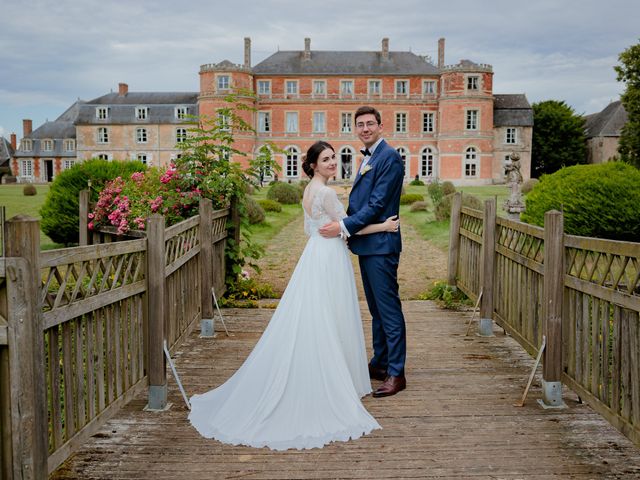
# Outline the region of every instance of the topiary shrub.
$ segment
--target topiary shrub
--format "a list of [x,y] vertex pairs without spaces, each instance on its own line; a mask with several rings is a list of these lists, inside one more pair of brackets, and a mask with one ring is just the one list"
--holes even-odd
[[265,212],[281,212],[282,210],[282,205],[278,202],[273,200],[267,199],[263,199],[258,201],[258,204],[262,207]]
[[277,182],[271,186],[267,194],[268,199],[277,201],[282,204],[294,204],[299,203],[301,196],[300,189],[295,185],[282,182]]
[[98,193],[103,187],[105,183],[119,176],[130,176],[133,172],[146,170],[145,164],[138,161],[112,161],[92,159],[79,163],[57,175],[50,188],[44,203],[39,212],[41,219],[41,230],[56,243],[68,245],[78,243],[79,221],[79,191],[88,188],[88,180],[92,183],[90,201],[96,202],[98,198]]
[[[448,220],[451,215],[452,201],[455,194],[453,193],[443,197],[439,204],[437,204],[434,211],[435,219],[438,221]],[[483,210],[483,204],[477,197],[463,193],[462,200],[463,206],[478,210]]]
[[539,182],[539,180],[535,178],[530,178],[523,183],[521,187],[521,193],[524,194],[528,194]]
[[545,212],[554,209],[564,211],[564,233],[576,235],[640,242],[640,170],[630,165],[620,162],[610,162],[605,164],[587,165],[577,165],[563,168],[555,173],[542,176],[539,182],[526,198],[526,210],[521,215],[522,221],[543,226]]
[[245,206],[247,211],[248,219],[250,224],[255,224],[262,223],[265,219],[265,211],[258,202],[248,195],[245,199]]
[[35,185],[31,184],[26,184],[23,188],[23,195],[26,196],[33,196],[37,195],[37,191]]
[[427,203],[426,201],[417,201],[413,203],[412,202],[410,209],[411,212],[422,211],[426,211],[428,210]]
[[442,199],[444,195],[442,184],[436,179],[427,186],[427,191],[434,207],[438,205]]
[[415,186],[424,186],[425,184],[419,177],[417,174],[414,179],[410,182],[410,185]]
[[443,193],[445,196],[456,192],[456,189],[454,185],[451,181],[446,181],[442,183],[442,187]]
[[409,194],[405,194],[401,195],[400,200],[400,204],[403,205],[409,205],[415,202],[424,200],[424,196],[420,194],[419,194],[407,193]]

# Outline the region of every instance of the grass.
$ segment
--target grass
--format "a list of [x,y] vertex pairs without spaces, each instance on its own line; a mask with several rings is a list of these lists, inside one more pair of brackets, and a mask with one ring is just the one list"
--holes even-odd
[[[38,195],[30,196],[23,195],[23,184],[7,184],[5,185],[0,185],[0,205],[6,207],[6,218],[8,219],[20,214],[27,215],[35,218],[40,219],[39,210],[44,203],[49,189],[49,184],[35,185]],[[41,232],[40,241],[41,249],[49,249],[61,247],[56,244],[47,236]]]
[[[266,247],[270,240],[281,231],[283,227],[303,214],[300,203],[289,205],[282,205],[282,212],[265,212],[266,214],[264,222],[250,226],[249,231],[252,241],[258,245]],[[258,188],[251,196],[257,201],[265,198],[270,187],[266,186],[258,190]]]

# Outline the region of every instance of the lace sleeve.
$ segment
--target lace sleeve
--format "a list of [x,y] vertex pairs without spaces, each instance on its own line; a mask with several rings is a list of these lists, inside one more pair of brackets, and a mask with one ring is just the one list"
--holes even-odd
[[346,213],[344,207],[338,198],[336,192],[331,187],[326,187],[320,192],[322,196],[322,207],[325,213],[330,217],[332,221],[339,221],[346,217]]

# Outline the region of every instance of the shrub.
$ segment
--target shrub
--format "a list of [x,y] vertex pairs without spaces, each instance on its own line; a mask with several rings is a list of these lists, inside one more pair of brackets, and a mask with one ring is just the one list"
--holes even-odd
[[57,175],[50,188],[44,203],[40,210],[42,231],[51,238],[54,242],[67,245],[78,242],[79,222],[79,192],[87,188],[89,179],[91,181],[91,201],[97,201],[98,193],[103,187],[105,183],[119,176],[128,177],[134,172],[147,169],[142,162],[134,161],[111,161],[94,159],[79,163]]
[[528,194],[539,182],[539,180],[535,178],[530,178],[523,183],[521,187],[521,193],[524,194]]
[[414,179],[410,183],[410,185],[415,186],[423,186],[426,184],[421,180],[419,178],[417,174]]
[[413,203],[412,202],[410,209],[411,212],[422,211],[426,211],[428,210],[426,201],[417,201]]
[[583,236],[597,237],[638,242],[640,237],[640,170],[623,162],[610,162],[605,164],[589,165],[577,165],[563,168],[555,173],[542,176],[537,186],[526,197],[526,210],[521,215],[522,221],[543,226],[545,212],[554,209],[563,211],[565,233]]
[[37,195],[37,191],[35,185],[31,184],[26,184],[23,188],[23,195],[26,196],[33,196]]
[[257,224],[263,222],[265,219],[265,211],[258,202],[248,195],[245,200],[245,204],[247,211],[248,219],[250,224]]
[[442,183],[443,194],[445,195],[445,196],[456,192],[456,189],[454,185],[451,181],[446,181]]
[[401,195],[400,200],[400,204],[403,205],[408,205],[418,201],[422,201],[424,200],[424,196],[420,194],[414,194],[408,193],[410,194],[405,194]]
[[[434,211],[435,219],[438,221],[448,220],[451,215],[452,201],[455,194],[453,193],[443,197],[441,201],[436,206]],[[464,194],[462,197],[462,205],[477,210],[483,210],[483,203],[475,196]]]
[[267,194],[268,199],[277,201],[282,204],[294,204],[299,203],[301,197],[300,190],[297,186],[282,182],[278,182],[271,186]]
[[301,180],[298,182],[298,186],[302,195],[305,189],[309,182],[309,180],[304,179],[306,180]]
[[431,199],[432,203],[434,207],[438,205],[442,199],[444,195],[442,184],[436,179],[427,186],[427,191]]
[[428,292],[419,296],[418,299],[423,300],[433,300],[437,302],[445,308],[455,310],[461,307],[470,305],[471,303],[470,299],[461,290],[442,281],[437,281],[434,285],[432,289]]
[[263,199],[258,201],[258,204],[262,207],[265,212],[281,212],[282,210],[282,205],[278,202],[273,200],[267,199]]

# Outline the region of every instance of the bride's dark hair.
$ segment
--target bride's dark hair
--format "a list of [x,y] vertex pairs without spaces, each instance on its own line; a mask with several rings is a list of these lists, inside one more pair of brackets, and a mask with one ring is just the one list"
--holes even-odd
[[312,165],[317,163],[319,155],[326,149],[330,149],[335,152],[335,150],[332,145],[327,142],[323,141],[317,141],[308,149],[306,154],[304,157],[302,165],[303,170],[308,177],[312,178],[314,175],[314,171]]

